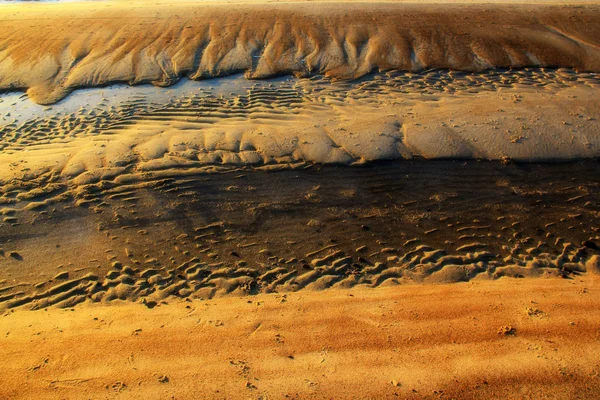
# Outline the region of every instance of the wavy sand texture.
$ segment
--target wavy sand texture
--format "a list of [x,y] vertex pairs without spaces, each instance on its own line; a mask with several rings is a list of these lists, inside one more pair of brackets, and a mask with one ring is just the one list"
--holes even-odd
[[[140,97],[116,107],[101,104],[94,108],[85,105],[75,113],[33,119],[0,127],[0,163],[9,166],[0,171],[0,193],[10,191],[1,188],[16,179],[21,189],[25,189],[24,180],[36,190],[49,179],[77,185],[106,181],[122,182],[147,180],[151,178],[182,175],[247,166],[284,168],[309,163],[360,164],[381,159],[444,158],[513,159],[527,162],[600,157],[599,110],[597,104],[600,74],[575,74],[572,70],[541,70],[537,69],[473,74],[437,71],[420,74],[389,73],[353,82],[332,82],[325,78],[295,79],[253,85],[242,78],[221,79],[217,85],[227,81],[239,94],[214,95],[213,91],[197,91],[190,95],[175,94],[171,101],[158,104],[150,97]],[[9,109],[11,115],[19,114],[16,109]]]
[[25,192],[18,182],[0,200],[11,202],[0,208],[0,310],[15,308],[71,307],[82,302],[138,301],[150,306],[177,298],[193,299],[275,292],[290,292],[342,288],[485,280],[506,277],[561,276],[569,281],[600,272],[600,183],[600,165],[593,161],[567,164],[529,165],[503,165],[499,163],[432,161],[406,161],[354,168],[327,167],[269,172],[208,174],[125,184],[106,181],[69,190],[57,181]]
[[0,11],[0,90],[26,89],[31,99],[42,104],[55,103],[75,88],[103,85],[113,82],[172,84],[182,76],[199,79],[245,71],[248,78],[261,78],[290,73],[302,76],[317,73],[343,79],[359,77],[371,71],[391,69],[418,70],[432,67],[475,71],[496,67],[553,66],[600,72],[600,8],[595,5],[568,6],[526,5],[395,4],[391,3],[316,4],[296,3],[267,5],[261,4],[186,4],[94,3],[94,12],[85,4],[64,5],[59,8],[48,5],[3,7]]

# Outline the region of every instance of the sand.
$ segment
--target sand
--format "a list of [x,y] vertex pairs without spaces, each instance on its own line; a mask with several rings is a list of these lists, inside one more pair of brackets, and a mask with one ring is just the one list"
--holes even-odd
[[[564,5],[361,3],[245,3],[227,4],[178,2],[167,7],[159,3],[97,2],[64,4],[6,5],[0,8],[0,28],[5,34],[0,45],[0,90],[8,91],[0,105],[0,163],[9,167],[0,170],[0,183],[5,194],[26,181],[49,193],[58,179],[74,189],[104,181],[129,182],[234,169],[243,166],[275,168],[317,164],[357,165],[380,160],[457,158],[531,162],[571,160],[600,157],[597,98],[600,87],[597,6],[592,4]],[[26,90],[29,99],[40,104],[54,104],[75,89],[102,86],[118,82],[167,86],[180,82],[169,95],[157,96],[143,86],[122,102],[90,102],[85,91],[74,95],[69,104],[80,104],[79,110],[61,113],[41,109],[23,114],[20,106],[27,98],[15,99],[14,90]],[[107,86],[100,96],[120,98],[125,89]],[[252,79],[289,75],[300,77],[255,81],[244,80],[239,72]],[[205,80],[238,73],[224,83],[222,79]],[[195,86],[189,79],[202,81]]]
[[254,79],[286,74],[301,76],[321,74],[340,79],[356,78],[374,71],[397,69],[416,71],[431,68],[477,71],[495,67],[565,67],[600,73],[599,29],[597,22],[600,12],[597,5],[562,6],[543,4],[532,5],[486,4],[325,3],[229,4],[178,2],[174,4],[113,2],[99,3],[71,3],[55,7],[51,4],[5,6],[0,9],[0,90],[25,90],[32,100],[41,104],[51,104],[63,98],[75,88],[97,86],[117,82],[141,83],[148,82],[161,86],[171,85],[184,76],[201,79],[241,72]]
[[600,12],[598,2],[422,2],[390,1],[160,2],[128,1],[0,4],[0,399],[37,398],[594,398],[600,390],[598,277],[600,273],[600,140],[598,99],[600,86]]
[[317,167],[267,171],[244,169],[223,173],[196,174],[127,184],[104,182],[74,191],[54,183],[52,194],[34,188],[35,198],[17,195],[14,204],[3,208],[0,235],[0,310],[21,309],[39,310],[51,306],[68,307],[87,302],[110,304],[120,300],[145,303],[150,307],[170,298],[191,299],[322,290],[334,288],[402,286],[420,283],[444,283],[519,278],[562,277],[567,279],[595,273],[600,267],[600,213],[598,176],[600,167],[595,161],[534,165],[447,161],[401,161],[356,167]]
[[[160,177],[175,177],[196,172],[224,171],[246,166],[257,168],[286,168],[317,163],[355,165],[381,160],[424,158],[429,159],[452,158],[527,161],[563,161],[600,156],[598,125],[600,114],[597,101],[600,78],[597,74],[578,74],[570,70],[531,69],[519,71],[492,71],[468,74],[435,70],[419,74],[399,72],[376,75],[354,82],[332,82],[325,78],[301,79],[285,78],[274,81],[251,83],[241,77],[229,78],[226,83],[182,84],[160,100],[144,88],[121,103],[105,100],[91,104],[86,93],[76,94],[67,103],[81,104],[77,111],[59,114],[41,110],[22,118],[20,108],[28,100],[7,100],[0,105],[7,122],[0,130],[0,163],[10,167],[0,170],[0,183],[5,194],[17,185],[20,191],[27,191],[23,181],[36,182],[35,187],[48,186],[47,193],[59,180],[74,189],[104,181],[141,182]],[[121,88],[105,88],[100,95],[118,98]]]
[[594,398],[600,390],[600,364],[598,279],[590,276],[573,280],[556,279],[518,280],[504,278],[499,281],[395,288],[332,290],[323,292],[261,295],[252,297],[186,301],[169,301],[150,310],[138,303],[8,313],[0,318],[0,357],[5,361],[0,379],[3,398],[188,398],[242,399],[251,398],[509,398]]

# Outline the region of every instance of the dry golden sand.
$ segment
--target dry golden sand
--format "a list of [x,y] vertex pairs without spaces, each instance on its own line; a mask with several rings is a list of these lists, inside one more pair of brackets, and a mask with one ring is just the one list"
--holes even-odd
[[419,70],[430,68],[446,68],[476,71],[494,67],[568,67],[600,72],[600,27],[596,22],[600,17],[598,5],[560,5],[356,3],[298,3],[254,4],[103,2],[66,4],[59,7],[51,4],[4,6],[0,10],[0,89],[23,89],[36,102],[46,104],[57,102],[75,88],[97,86],[113,82],[148,83],[163,86],[170,85],[183,76],[199,79],[242,72],[251,78],[263,78],[281,74],[309,75],[317,73],[344,79],[359,77],[372,71],[392,69]]
[[140,304],[127,304],[13,312],[0,317],[0,356],[2,367],[0,398],[13,399],[49,398],[75,399],[88,398],[224,398],[482,398],[595,398],[600,391],[600,287],[597,275],[570,280],[558,279],[519,280],[511,279],[462,284],[303,292],[285,295],[265,294],[251,297],[169,302],[149,310]]
[[[450,158],[538,161],[599,157],[600,11],[599,4],[494,4],[377,2],[116,2],[12,5],[0,6],[0,91],[23,90],[37,104],[55,104],[75,89],[116,83],[171,85],[181,78],[202,79],[244,72],[248,79],[290,74],[303,78],[256,84],[234,79],[235,93],[217,96],[209,89],[158,104],[142,96],[124,105],[90,107],[81,97],[82,107],[76,114],[42,116],[15,123],[14,97],[0,97],[0,246],[0,398],[227,398],[595,398],[600,392],[600,272],[596,164],[586,164],[563,168],[467,166],[458,172],[442,171],[452,164],[375,169],[353,177],[350,168],[326,174],[310,164],[362,164],[383,159]],[[458,75],[457,69],[477,72],[504,67],[532,69]],[[280,175],[253,175],[252,169],[287,169]],[[235,170],[228,176],[204,174]]]

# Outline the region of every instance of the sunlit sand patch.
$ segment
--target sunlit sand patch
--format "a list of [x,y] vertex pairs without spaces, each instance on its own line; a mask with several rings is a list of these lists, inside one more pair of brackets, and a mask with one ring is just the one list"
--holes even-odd
[[573,70],[528,69],[470,73],[436,70],[418,74],[398,71],[375,75],[352,82],[336,82],[320,77],[305,79],[288,78],[251,82],[239,76],[198,82],[185,81],[168,90],[151,87],[111,87],[82,91],[51,107],[43,107],[15,94],[1,95],[0,112],[5,121],[0,130],[0,160],[6,167],[0,173],[4,203],[16,203],[6,194],[10,191],[26,192],[35,188],[37,195],[19,194],[20,198],[41,198],[46,186],[66,189],[80,193],[88,185],[130,183],[247,167],[268,169],[296,167],[314,164],[361,164],[379,160],[425,158],[470,158],[494,160],[551,161],[596,157],[600,155],[596,123],[600,117],[596,101],[600,80],[596,73],[576,74]]
[[215,0],[52,2],[0,2],[0,360],[0,398],[190,398],[593,398],[600,392],[597,331],[600,309],[597,293],[600,271],[600,141],[598,100],[600,88],[600,13],[598,2],[494,1],[359,1]]

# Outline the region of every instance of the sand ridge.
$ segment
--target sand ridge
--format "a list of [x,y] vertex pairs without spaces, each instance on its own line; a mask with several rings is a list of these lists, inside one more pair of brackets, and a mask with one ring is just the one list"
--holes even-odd
[[[321,77],[252,83],[240,78],[229,78],[226,85],[237,93],[218,93],[211,87],[202,86],[185,95],[176,90],[162,102],[142,94],[117,105],[101,101],[94,107],[85,105],[85,96],[81,96],[82,107],[74,113],[31,118],[23,121],[6,123],[0,130],[0,161],[8,166],[0,172],[4,203],[14,203],[6,194],[16,187],[23,193],[32,188],[33,194],[19,193],[19,198],[40,197],[40,190],[49,194],[65,184],[72,189],[104,181],[127,183],[252,166],[265,169],[299,167],[316,163],[357,165],[384,159],[439,158],[472,158],[493,160],[550,161],[598,157],[600,149],[597,132],[600,116],[596,101],[600,79],[596,73],[578,73],[565,69],[525,69],[516,71],[496,70],[479,73],[435,70],[419,73],[392,71],[351,82],[338,82]],[[6,114],[9,119],[19,112],[15,104]]]
[[282,74],[308,75],[321,74],[340,79],[358,78],[372,71],[393,69],[414,70],[441,68],[475,71],[496,67],[567,67],[600,72],[599,26],[600,11],[596,5],[563,6],[543,5],[501,5],[357,3],[341,5],[337,3],[238,4],[234,5],[175,3],[171,4],[109,2],[94,4],[94,11],[80,4],[60,6],[40,5],[35,7],[5,6],[0,11],[0,90],[26,90],[31,99],[42,104],[55,103],[75,88],[105,85],[112,82],[151,83],[162,86],[171,85],[183,76],[200,79],[242,72],[249,78],[264,78]]

